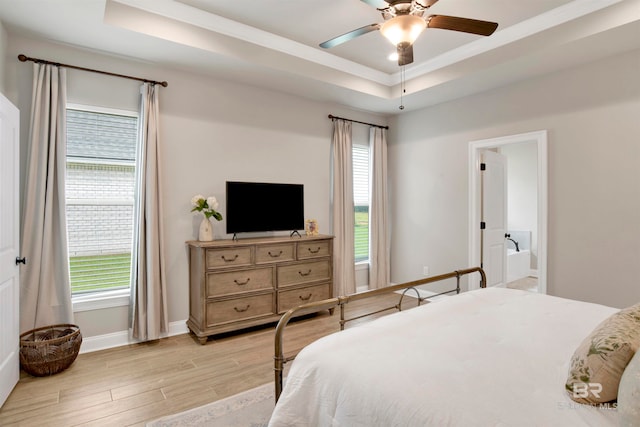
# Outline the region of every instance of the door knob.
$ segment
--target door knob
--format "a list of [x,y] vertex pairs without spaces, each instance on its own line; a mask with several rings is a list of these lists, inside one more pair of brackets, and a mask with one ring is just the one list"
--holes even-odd
[[16,257],[15,264],[16,262],[16,266],[17,265],[21,263],[25,265],[26,265],[26,258],[24,257]]

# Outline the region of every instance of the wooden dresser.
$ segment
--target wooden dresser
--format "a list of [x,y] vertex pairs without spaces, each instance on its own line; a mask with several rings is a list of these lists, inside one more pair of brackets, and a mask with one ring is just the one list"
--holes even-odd
[[189,241],[190,313],[187,326],[198,338],[201,344],[205,344],[209,335],[221,333],[276,321],[289,309],[302,304],[332,297],[332,266],[333,236],[317,236],[253,238],[236,240],[217,240],[209,242]]

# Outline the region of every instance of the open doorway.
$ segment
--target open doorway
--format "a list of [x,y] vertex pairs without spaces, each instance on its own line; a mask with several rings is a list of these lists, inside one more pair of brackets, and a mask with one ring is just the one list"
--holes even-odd
[[[529,280],[528,284],[535,283],[537,292],[546,293],[547,287],[546,278],[547,234],[547,131],[534,132],[469,142],[469,255],[470,265],[480,265],[483,256],[481,248],[483,237],[481,229],[482,213],[482,182],[480,168],[482,153],[488,150],[497,151],[512,157],[515,174],[511,174],[511,179],[520,179],[526,174],[524,161],[535,154],[535,164],[527,167],[534,169],[535,179],[535,202],[527,206],[526,199],[512,196],[508,210],[518,211],[517,218],[512,220],[505,234],[504,264],[507,264],[507,252],[514,252],[512,262],[520,263],[518,267],[527,274],[518,273],[524,279],[537,274],[537,278]],[[478,287],[478,283],[470,283],[470,290]],[[506,273],[505,282],[515,278]],[[522,280],[519,285],[527,286],[527,280]],[[525,191],[521,188],[517,194],[524,195]],[[527,210],[535,209],[535,213],[527,214]],[[509,179],[508,172],[504,179]],[[493,267],[482,265],[486,268]]]

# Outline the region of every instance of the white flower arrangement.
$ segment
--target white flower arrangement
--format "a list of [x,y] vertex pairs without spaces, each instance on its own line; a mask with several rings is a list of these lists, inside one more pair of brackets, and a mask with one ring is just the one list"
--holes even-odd
[[194,211],[202,212],[206,218],[214,217],[216,220],[221,221],[222,217],[221,213],[217,211],[219,204],[216,198],[212,196],[206,198],[203,196],[198,194],[191,199],[191,203],[193,207],[190,212],[196,212]]

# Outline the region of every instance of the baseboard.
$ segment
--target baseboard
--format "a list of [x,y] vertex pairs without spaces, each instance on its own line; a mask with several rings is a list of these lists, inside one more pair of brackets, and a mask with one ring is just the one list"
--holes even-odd
[[365,291],[369,290],[369,289],[368,285],[361,285],[356,287],[356,293],[364,292]]
[[[137,343],[141,341],[132,339],[129,335],[129,330],[125,331],[120,331],[108,334],[88,337],[83,337],[83,340],[79,354],[92,352]],[[186,325],[186,320],[180,320],[182,321],[171,322],[169,325],[169,332],[161,336],[161,338],[188,333],[189,331]]]
[[536,269],[531,269],[529,273],[529,276],[533,277],[538,278],[538,270]]

